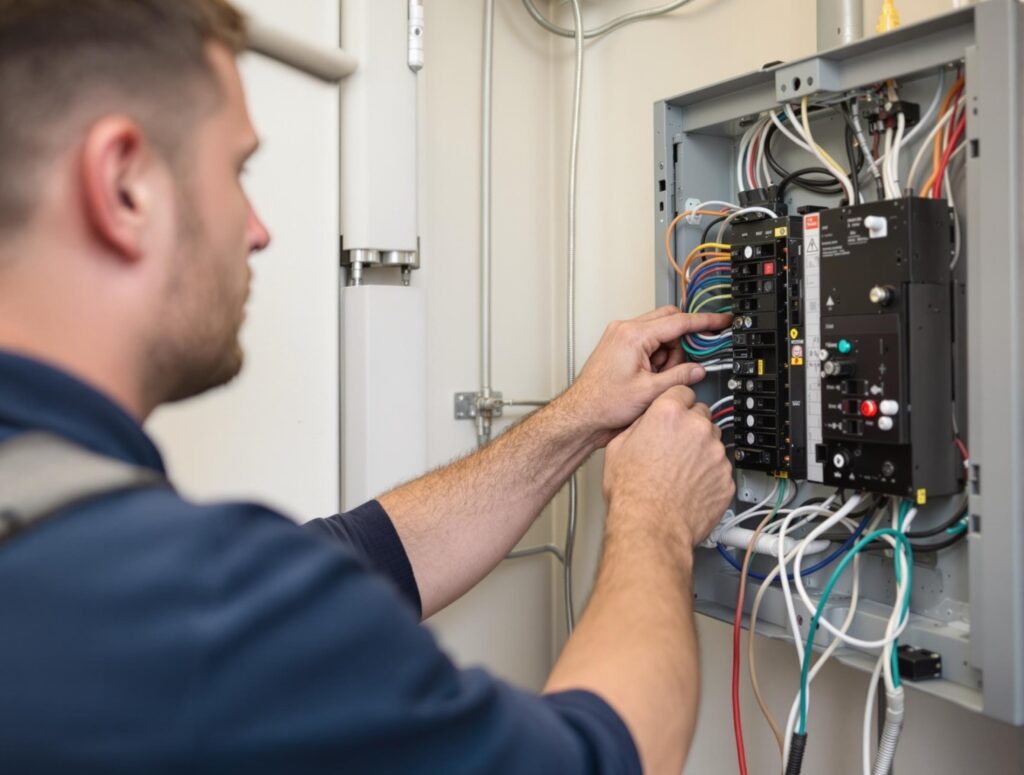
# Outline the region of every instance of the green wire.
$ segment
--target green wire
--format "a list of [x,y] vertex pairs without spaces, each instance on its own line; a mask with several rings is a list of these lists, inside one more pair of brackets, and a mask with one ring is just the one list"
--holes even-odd
[[728,295],[719,295],[717,296],[713,296],[703,300],[700,304],[690,306],[690,313],[697,313],[706,305],[716,301],[727,300],[732,298]]
[[[875,540],[889,535],[901,545],[907,556],[907,591],[900,617],[901,621],[906,615],[909,608],[912,585],[912,549],[909,541],[903,533],[895,529],[887,528],[874,531],[860,540],[843,558],[834,571],[823,591],[821,599],[810,624],[801,671],[799,733],[804,734],[806,730],[806,720],[810,665],[814,639],[820,619],[832,590],[845,569],[856,555]],[[894,555],[897,579],[900,578],[898,551]]]

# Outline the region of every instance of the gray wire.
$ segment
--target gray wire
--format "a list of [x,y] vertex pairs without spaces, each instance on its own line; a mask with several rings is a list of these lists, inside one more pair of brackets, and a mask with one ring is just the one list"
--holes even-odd
[[491,233],[492,119],[494,9],[494,0],[485,0],[482,138],[481,251],[481,391],[485,399],[490,397],[492,372],[491,363]]
[[[599,38],[629,24],[669,13],[688,4],[691,0],[678,0],[654,8],[628,13],[592,30],[584,30],[584,39]],[[576,38],[576,30],[564,28],[554,24],[544,17],[532,0],[523,0],[524,6],[536,22],[550,32],[568,38]]]
[[551,543],[512,551],[506,557],[507,560],[521,559],[546,554],[551,554],[560,562],[564,563],[564,557],[562,549],[554,544]]
[[[574,17],[575,31],[575,70],[572,133],[570,156],[569,189],[569,214],[567,276],[567,380],[570,387],[574,384],[576,377],[575,349],[576,345],[575,313],[576,271],[577,184],[584,55],[584,30],[580,0],[570,0]],[[573,600],[572,573],[578,511],[578,476],[574,473],[570,480],[569,499],[563,578],[567,631],[570,636],[575,628],[575,616]]]

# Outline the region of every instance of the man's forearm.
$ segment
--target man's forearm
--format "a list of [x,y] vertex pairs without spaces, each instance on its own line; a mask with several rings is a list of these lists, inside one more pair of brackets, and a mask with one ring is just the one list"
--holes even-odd
[[[634,736],[646,773],[679,773],[682,769],[695,726],[699,687],[697,644],[692,615],[692,550],[672,547],[670,539],[662,540],[648,533],[619,532],[609,529],[598,579],[585,613],[559,659],[545,689],[546,693],[580,688],[596,693],[616,710]],[[617,517],[610,511],[609,523]]]
[[464,594],[491,571],[520,539],[567,479],[593,451],[607,441],[607,437],[588,428],[584,408],[573,406],[571,398],[564,396],[519,423],[482,450],[386,494],[379,500],[393,521],[412,564],[423,603],[424,619]]

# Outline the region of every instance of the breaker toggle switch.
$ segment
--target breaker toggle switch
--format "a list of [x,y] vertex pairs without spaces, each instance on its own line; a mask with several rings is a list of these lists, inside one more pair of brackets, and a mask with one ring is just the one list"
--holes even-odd
[[894,400],[884,400],[879,404],[879,408],[882,415],[889,417],[896,416],[899,412],[899,403]]
[[866,418],[873,418],[877,416],[879,412],[879,406],[874,400],[863,400],[860,405],[860,415]]

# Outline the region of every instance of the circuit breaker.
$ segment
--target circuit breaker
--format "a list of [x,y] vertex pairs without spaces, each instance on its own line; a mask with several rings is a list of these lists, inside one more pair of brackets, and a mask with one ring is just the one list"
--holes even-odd
[[733,328],[733,377],[728,384],[734,394],[736,443],[733,456],[737,467],[774,473],[800,479],[806,475],[806,442],[804,413],[804,351],[799,334],[803,323],[801,257],[803,248],[802,219],[797,216],[739,224],[732,227],[731,248]]
[[953,252],[953,236],[948,205],[944,200],[906,198],[825,211],[808,217],[807,243],[818,255],[820,298],[815,308],[820,316],[821,435],[823,442],[815,446],[816,462],[823,464],[822,483],[908,497],[924,504],[930,495],[948,495],[963,490],[962,472],[953,443],[952,302],[950,268]]

